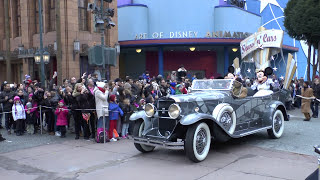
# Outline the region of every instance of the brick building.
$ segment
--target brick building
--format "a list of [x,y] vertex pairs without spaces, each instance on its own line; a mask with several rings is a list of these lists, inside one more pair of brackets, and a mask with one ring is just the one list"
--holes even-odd
[[[65,78],[69,78],[73,76],[78,77],[84,72],[92,73],[96,67],[88,65],[88,48],[96,44],[100,44],[100,34],[94,25],[94,15],[87,11],[87,4],[95,0],[60,0],[60,8],[56,7],[55,0],[42,0],[43,18],[43,44],[45,48],[50,54],[50,63],[45,66],[45,72],[47,79],[51,78],[54,71],[58,71],[59,83]],[[33,79],[39,79],[39,65],[34,63],[34,52],[40,47],[39,34],[39,15],[38,0],[9,0],[9,14],[10,35],[11,65],[11,81],[19,83],[23,80],[25,74],[30,74]],[[8,79],[6,76],[6,68],[5,53],[6,48],[5,23],[5,11],[4,0],[0,0],[0,82]],[[104,43],[114,48],[118,42],[118,29],[117,26],[105,32],[106,42]],[[57,51],[57,42],[56,19],[58,10],[60,13],[61,39],[62,59],[56,59]],[[118,62],[116,67],[110,67],[110,78],[113,79],[119,76]],[[109,7],[115,9],[115,15],[112,19],[117,25],[117,0],[113,0]],[[75,42],[80,42],[80,52],[74,51]],[[61,69],[57,65],[61,60]]]

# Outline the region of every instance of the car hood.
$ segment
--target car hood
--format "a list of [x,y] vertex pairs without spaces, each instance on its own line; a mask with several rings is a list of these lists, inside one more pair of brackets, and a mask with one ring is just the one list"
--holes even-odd
[[199,92],[194,92],[187,94],[175,95],[171,95],[170,98],[174,100],[178,103],[184,102],[188,102],[200,100],[210,100],[221,99],[225,97],[230,95],[230,93],[225,91],[207,91],[205,92],[201,91],[197,91]]

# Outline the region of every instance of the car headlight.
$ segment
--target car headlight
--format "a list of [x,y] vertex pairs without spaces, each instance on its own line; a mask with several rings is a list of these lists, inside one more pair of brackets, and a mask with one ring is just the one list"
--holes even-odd
[[149,103],[145,105],[145,113],[147,117],[152,117],[155,113],[155,106]]
[[173,104],[169,106],[168,112],[169,116],[173,119],[175,119],[179,117],[181,113],[181,109],[179,105],[177,104]]

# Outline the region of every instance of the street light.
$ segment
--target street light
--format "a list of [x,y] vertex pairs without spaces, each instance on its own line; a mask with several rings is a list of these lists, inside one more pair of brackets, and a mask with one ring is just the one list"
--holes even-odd
[[48,64],[50,60],[50,53],[46,51],[43,53],[43,60],[45,64]]
[[36,64],[40,64],[41,62],[41,56],[39,52],[40,51],[36,51],[36,52],[34,56],[35,62]]

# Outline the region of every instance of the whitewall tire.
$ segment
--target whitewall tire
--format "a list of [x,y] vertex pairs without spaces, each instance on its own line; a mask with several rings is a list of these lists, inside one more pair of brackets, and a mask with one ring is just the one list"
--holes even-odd
[[228,104],[224,103],[217,105],[212,114],[215,119],[219,122],[226,131],[228,131],[229,134],[233,134],[235,130],[236,126],[236,114],[232,107]]
[[272,128],[267,130],[268,132],[269,137],[275,139],[277,139],[281,137],[284,131],[284,118],[283,114],[281,110],[276,110],[273,116],[272,121]]
[[188,128],[185,141],[185,151],[187,156],[191,161],[196,162],[200,162],[204,160],[207,156],[209,152],[210,148],[211,140],[211,135],[210,130],[207,124],[203,122],[199,122],[197,123],[192,125]]

